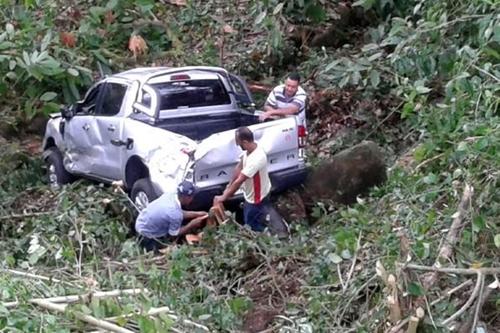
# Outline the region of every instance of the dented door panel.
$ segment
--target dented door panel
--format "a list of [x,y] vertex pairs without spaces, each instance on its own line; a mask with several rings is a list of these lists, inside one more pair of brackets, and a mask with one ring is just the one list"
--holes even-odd
[[69,172],[83,174],[91,174],[95,168],[97,160],[99,156],[96,147],[100,137],[95,118],[93,115],[77,115],[69,120],[65,120],[65,140],[64,163],[66,168]]

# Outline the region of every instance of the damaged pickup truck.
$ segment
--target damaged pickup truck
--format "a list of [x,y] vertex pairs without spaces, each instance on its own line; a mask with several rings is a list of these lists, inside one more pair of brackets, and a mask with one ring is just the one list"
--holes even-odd
[[240,78],[218,67],[183,67],[179,68],[137,68],[107,77],[90,88],[83,100],[61,110],[60,114],[53,115],[47,125],[43,144],[44,158],[47,163],[49,183],[54,187],[70,182],[77,176],[104,182],[122,181],[139,210],[162,193],[175,190],[177,184],[186,179],[195,183],[199,189],[191,208],[205,208],[210,205],[214,195],[221,194],[230,179],[241,153],[234,140],[234,129],[247,125],[254,133],[255,138],[268,154],[268,167],[274,191],[281,191],[303,182],[306,174],[304,159],[305,128],[299,127],[293,117],[260,123],[247,84]]

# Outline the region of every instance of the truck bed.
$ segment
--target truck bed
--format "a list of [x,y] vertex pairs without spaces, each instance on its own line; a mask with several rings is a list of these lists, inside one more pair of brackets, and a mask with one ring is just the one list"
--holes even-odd
[[258,116],[251,114],[240,112],[230,112],[226,113],[211,115],[200,115],[189,117],[163,119],[156,123],[155,126],[187,137],[195,141],[201,141],[213,134],[235,129],[241,126],[248,126],[259,123]]

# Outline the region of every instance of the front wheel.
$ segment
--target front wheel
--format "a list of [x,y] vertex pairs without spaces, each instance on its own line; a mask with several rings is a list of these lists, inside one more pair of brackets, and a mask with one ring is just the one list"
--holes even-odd
[[45,160],[47,165],[47,175],[49,186],[53,189],[58,189],[62,185],[70,183],[74,180],[74,176],[67,171],[64,167],[62,154],[56,147],[52,147],[48,149],[47,156]]
[[158,195],[155,190],[149,178],[141,178],[134,183],[130,196],[136,207],[140,211],[144,209],[147,205],[158,197]]

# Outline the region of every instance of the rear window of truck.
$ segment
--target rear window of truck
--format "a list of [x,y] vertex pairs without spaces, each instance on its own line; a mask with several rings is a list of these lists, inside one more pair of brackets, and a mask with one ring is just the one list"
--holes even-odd
[[190,108],[222,105],[232,103],[229,96],[221,81],[216,79],[206,79],[204,80],[195,80],[173,81],[156,84],[152,85],[160,93],[160,110],[165,110],[183,108]]

